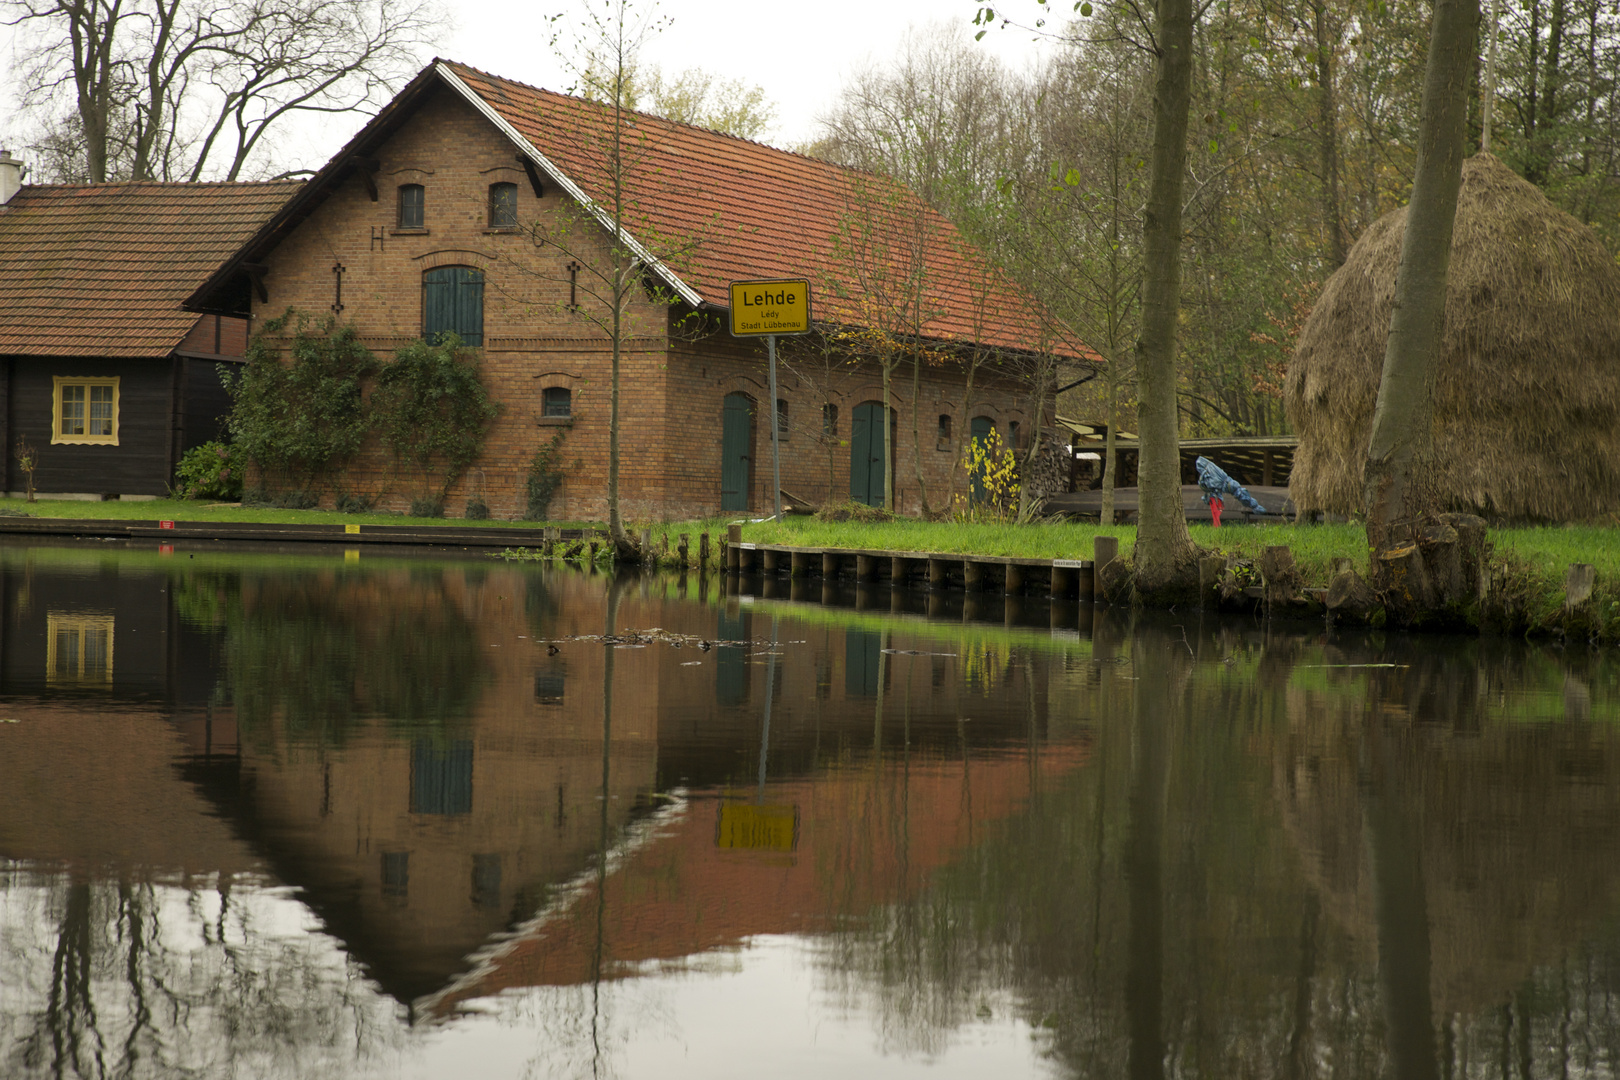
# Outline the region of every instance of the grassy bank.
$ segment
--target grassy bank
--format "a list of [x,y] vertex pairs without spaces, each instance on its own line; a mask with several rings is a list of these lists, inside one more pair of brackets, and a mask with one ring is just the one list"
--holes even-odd
[[[1490,531],[1492,591],[1483,609],[1469,614],[1475,624],[1509,632],[1566,633],[1609,641],[1620,640],[1620,529],[1591,526],[1498,528]],[[1119,537],[1121,555],[1130,558],[1135,528],[1072,524],[1026,526],[962,525],[904,520],[878,523],[830,522],[795,517],[785,521],[744,524],[745,541],[793,545],[1042,558],[1089,558],[1098,533]],[[1288,546],[1309,587],[1328,586],[1334,559],[1349,558],[1359,570],[1366,566],[1365,530],[1357,525],[1292,525],[1280,524],[1227,526],[1189,525],[1194,544],[1213,553],[1256,559],[1269,546]],[[1572,616],[1563,610],[1565,577],[1570,563],[1593,563],[1598,581],[1591,604]]]
[[[0,508],[42,518],[206,522],[345,525],[349,524],[400,525],[418,527],[450,526],[459,527],[534,527],[543,523],[487,519],[413,517],[386,513],[346,513],[329,510],[294,510],[180,499],[161,499],[141,501],[41,500],[31,504],[21,499],[0,499]],[[578,528],[579,522],[546,522],[544,524]]]

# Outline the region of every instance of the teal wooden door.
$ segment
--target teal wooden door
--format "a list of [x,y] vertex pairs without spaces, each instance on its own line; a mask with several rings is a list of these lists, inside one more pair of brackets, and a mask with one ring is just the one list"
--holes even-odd
[[884,506],[884,453],[882,421],[883,407],[879,402],[864,402],[855,407],[851,429],[850,500],[876,506]]
[[[993,419],[980,415],[971,421],[970,436],[972,443],[983,445],[985,440],[995,428]],[[969,475],[970,491],[970,504],[975,505],[983,503],[987,497],[983,480],[983,472],[978,469],[970,469]]]
[[724,403],[722,437],[721,486],[721,511],[748,510],[752,436],[752,401],[745,393],[733,393],[726,396]]
[[437,343],[446,334],[455,332],[464,346],[481,347],[483,335],[483,301],[484,279],[482,272],[468,267],[449,266],[436,268],[423,273],[423,337],[431,343]]

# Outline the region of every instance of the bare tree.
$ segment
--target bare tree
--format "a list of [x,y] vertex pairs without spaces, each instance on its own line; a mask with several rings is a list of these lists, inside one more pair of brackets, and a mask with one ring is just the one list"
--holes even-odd
[[252,164],[270,136],[289,116],[302,113],[375,113],[418,66],[418,50],[437,35],[445,20],[434,0],[248,0],[3,0],[4,23],[23,31],[22,104],[36,119],[43,164],[61,180],[98,183],[122,179],[191,180],[293,171]]

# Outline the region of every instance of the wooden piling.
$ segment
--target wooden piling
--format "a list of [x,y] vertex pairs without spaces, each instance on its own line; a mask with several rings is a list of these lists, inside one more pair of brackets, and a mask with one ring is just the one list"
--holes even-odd
[[856,558],[856,576],[858,581],[865,582],[873,580],[876,575],[877,558],[873,556],[862,554],[858,554]]
[[1101,575],[1107,565],[1118,557],[1119,542],[1117,537],[1098,535],[1093,540],[1094,554],[1093,565],[1095,574]]
[[1593,564],[1574,563],[1569,565],[1566,580],[1566,595],[1564,607],[1566,611],[1572,611],[1588,601],[1595,587],[1595,568]]
[[759,552],[762,569],[768,575],[774,575],[778,573],[781,553],[774,549],[767,548]]
[[892,585],[901,586],[906,584],[909,571],[910,560],[904,557],[895,556],[890,559],[890,577]]
[[707,572],[707,565],[711,557],[710,546],[710,536],[708,532],[704,532],[700,534],[699,555],[699,565],[700,571]]
[[840,557],[837,552],[822,552],[822,574],[824,579],[831,581],[838,577]]
[[963,559],[964,586],[967,591],[974,592],[983,588],[984,580],[984,565],[970,559]]
[[948,581],[948,574],[947,561],[943,559],[930,557],[927,561],[927,579],[929,588],[936,590],[946,588]]
[[795,551],[791,553],[790,566],[790,573],[794,578],[807,577],[811,570],[811,556],[807,553]]
[[1020,564],[1009,563],[1005,565],[1004,584],[1004,591],[1008,596],[1020,594],[1023,590],[1026,576],[1025,567]]
[[680,533],[678,540],[678,566],[683,570],[687,568],[689,560],[690,538],[690,534],[684,533]]
[[1207,556],[1199,558],[1199,584],[1200,606],[1210,609],[1218,605],[1218,585],[1225,568],[1225,558],[1221,556]]

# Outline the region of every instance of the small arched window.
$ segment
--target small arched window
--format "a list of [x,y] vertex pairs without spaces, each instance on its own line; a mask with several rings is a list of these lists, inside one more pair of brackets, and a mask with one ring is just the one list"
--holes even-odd
[[515,229],[519,226],[517,204],[517,184],[508,182],[502,182],[489,185],[488,220],[491,229]]
[[481,347],[483,343],[483,306],[484,276],[481,271],[468,267],[446,266],[427,270],[423,275],[423,337],[430,343],[437,343],[449,334],[455,334],[464,346]]
[[425,190],[422,184],[403,184],[398,187],[398,227],[402,229],[420,229],[425,227]]
[[952,417],[948,414],[940,414],[938,418],[937,441],[937,450],[946,451],[951,450],[952,430]]
[[569,388],[563,387],[547,387],[542,392],[542,417],[560,419],[571,417],[571,392]]

